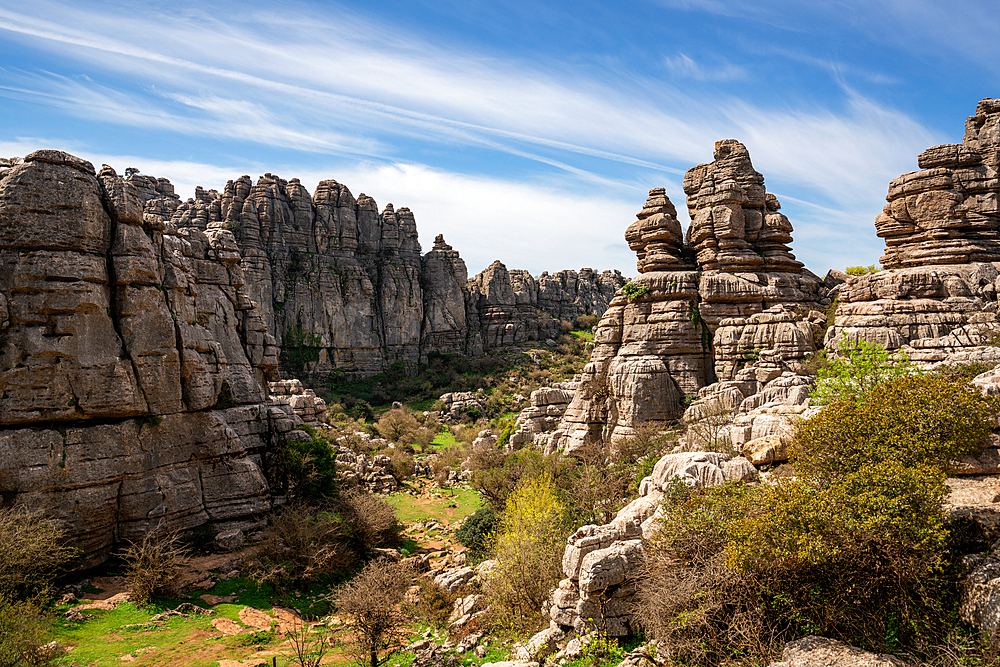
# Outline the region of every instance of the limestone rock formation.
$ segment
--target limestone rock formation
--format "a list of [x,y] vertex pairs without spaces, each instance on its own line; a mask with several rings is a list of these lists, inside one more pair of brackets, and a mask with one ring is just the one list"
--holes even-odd
[[658,461],[652,474],[640,483],[640,496],[618,512],[614,520],[603,526],[590,525],[581,527],[568,540],[562,563],[566,577],[552,593],[549,612],[553,628],[573,629],[579,634],[596,629],[604,630],[610,636],[626,636],[634,629],[632,602],[636,589],[635,576],[641,563],[643,539],[651,538],[657,528],[654,519],[665,487],[675,479],[694,487],[718,486],[728,481],[757,479],[757,470],[745,460],[714,453],[699,452],[666,455]]
[[178,228],[157,213],[143,211],[137,188],[105,166],[98,174],[88,162],[62,152],[43,149],[5,170],[0,180],[0,370],[0,491],[65,522],[70,539],[98,561],[117,539],[135,538],[158,526],[172,531],[211,522],[220,525],[265,511],[271,507],[262,454],[276,428],[265,400],[265,381],[276,376],[277,348],[255,303],[248,297],[235,240],[225,229]]
[[433,353],[481,355],[487,351],[557,335],[561,319],[572,321],[581,314],[602,314],[625,279],[617,272],[563,271],[534,278],[525,271],[509,270],[498,261],[469,281],[464,261],[440,234],[428,254],[421,257],[414,216],[410,210],[387,205],[380,214],[375,201],[362,193],[356,199],[347,187],[332,180],[321,181],[311,196],[297,179],[286,180],[267,173],[255,183],[247,175],[228,182],[222,192],[197,188],[194,198],[182,203],[167,179],[132,174],[127,181],[134,185],[146,212],[168,218],[178,227],[231,230],[238,244],[250,297],[259,303],[270,334],[281,343],[282,372],[295,376],[328,377],[331,372],[363,377],[383,371],[396,361],[411,367]]
[[839,667],[903,667],[907,664],[898,658],[888,654],[876,654],[833,639],[811,635],[794,641],[787,643],[782,653],[782,660],[771,664],[769,667],[816,667],[820,666]]
[[637,256],[640,275],[618,293],[595,330],[595,348],[583,375],[581,385],[550,443],[569,454],[588,445],[627,438],[642,424],[664,422],[681,417],[683,399],[716,380],[730,380],[762,350],[776,350],[792,364],[816,350],[823,315],[814,309],[827,299],[827,287],[788,252],[792,227],[773,196],[765,192],[762,176],[753,169],[747,149],[736,140],[717,142],[714,162],[689,169],[683,181],[692,221],[685,246],[676,213],[663,188],[655,188],[624,236]]
[[936,362],[963,348],[980,345],[994,337],[997,331],[997,298],[1000,275],[994,263],[1000,261],[1000,213],[997,208],[1000,189],[997,178],[1000,117],[1000,100],[983,99],[967,122],[963,143],[932,147],[917,157],[921,170],[904,174],[890,183],[885,210],[874,221],[878,235],[886,239],[886,250],[881,262],[887,270],[853,278],[842,288],[834,326],[827,332],[827,345],[835,350],[842,338],[876,341],[891,350],[905,347],[920,362]]
[[572,381],[556,383],[533,391],[529,396],[530,405],[519,413],[516,419],[517,430],[509,437],[508,446],[510,451],[532,444],[544,449],[548,446],[551,432],[555,430],[580,385],[580,376],[576,376]]

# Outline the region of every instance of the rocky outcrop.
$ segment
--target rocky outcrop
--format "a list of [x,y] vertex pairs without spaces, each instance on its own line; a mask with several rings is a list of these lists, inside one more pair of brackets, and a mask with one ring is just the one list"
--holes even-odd
[[248,296],[235,238],[225,229],[178,228],[156,212],[144,211],[136,186],[105,166],[98,174],[89,163],[62,152],[46,150],[32,153],[0,175],[0,388],[0,493],[65,522],[69,540],[83,548],[92,563],[102,558],[116,540],[135,538],[154,528],[176,530],[213,522],[217,527],[265,512],[271,505],[263,455],[277,427],[266,401],[266,380],[275,376],[278,352],[262,314]]
[[788,364],[777,350],[762,350],[754,362],[738,371],[733,379],[712,384],[699,390],[699,399],[691,404],[685,412],[683,421],[686,431],[680,442],[681,447],[692,450],[732,450],[740,453],[756,466],[788,460],[786,448],[794,434],[797,422],[818,412],[809,402],[814,380],[796,363]]
[[717,142],[714,162],[689,169],[683,182],[692,221],[684,243],[675,210],[662,187],[651,190],[647,202],[624,236],[637,256],[640,275],[618,293],[595,330],[595,348],[583,375],[581,385],[550,442],[560,450],[571,454],[589,445],[630,438],[642,424],[666,422],[680,417],[685,396],[692,395],[716,380],[731,380],[763,350],[776,350],[792,365],[816,350],[825,317],[814,308],[830,302],[826,285],[795,260],[788,249],[792,228],[775,197],[765,192],[762,176],[753,169],[746,147],[735,140]]
[[818,636],[810,635],[786,644],[782,653],[782,660],[771,664],[770,667],[905,667],[906,663],[893,655],[872,653],[836,640]]
[[304,423],[313,428],[318,428],[326,419],[327,406],[324,400],[316,396],[314,390],[304,388],[300,380],[292,379],[269,382],[270,402],[273,406],[286,403],[293,414],[297,415]]
[[983,99],[967,122],[963,143],[934,146],[917,157],[920,170],[904,174],[890,183],[886,207],[874,222],[878,235],[886,239],[886,251],[880,262],[888,270],[853,278],[841,288],[835,323],[827,333],[826,344],[835,351],[843,339],[876,341],[891,350],[903,348],[919,362],[936,362],[961,349],[981,345],[995,338],[1000,327],[997,322],[997,296],[1000,285],[1000,242],[1000,211],[998,207],[997,155],[1000,148],[1000,100]]
[[553,431],[557,428],[562,417],[573,398],[580,384],[580,379],[577,375],[572,381],[556,383],[533,391],[529,396],[530,405],[518,414],[515,424],[517,428],[508,441],[508,450],[512,451],[530,444],[546,449]]
[[657,511],[666,486],[677,481],[693,487],[718,486],[728,481],[757,479],[757,470],[747,460],[714,453],[699,452],[666,455],[657,462],[652,474],[641,481],[639,497],[617,513],[615,519],[603,526],[585,525],[570,536],[563,557],[563,572],[566,576],[552,593],[549,613],[554,630],[575,630],[579,635],[595,629],[609,636],[626,636],[636,628],[633,622],[633,597],[636,591],[636,577],[641,562],[643,541],[651,538],[655,532]]
[[167,180],[138,175],[130,176],[147,211],[170,218],[176,226],[229,229],[236,238],[251,297],[259,303],[270,334],[280,342],[282,371],[289,375],[325,378],[333,371],[359,377],[375,374],[398,362],[410,368],[434,353],[481,355],[486,352],[557,335],[561,321],[587,314],[602,314],[625,278],[609,271],[599,274],[589,269],[542,274],[537,280],[523,270],[509,271],[498,261],[469,281],[464,262],[439,234],[432,249],[422,257],[413,212],[388,204],[380,213],[375,201],[362,193],[356,199],[347,187],[332,180],[322,181],[311,196],[297,179],[286,180],[267,173],[255,183],[247,175],[228,182],[222,192],[197,188],[195,197],[182,204]]

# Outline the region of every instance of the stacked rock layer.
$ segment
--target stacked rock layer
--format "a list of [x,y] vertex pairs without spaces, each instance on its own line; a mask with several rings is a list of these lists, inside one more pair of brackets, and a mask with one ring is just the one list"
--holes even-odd
[[797,361],[817,348],[812,324],[807,319],[811,310],[823,302],[827,291],[821,280],[801,266],[788,251],[792,228],[775,197],[765,192],[762,176],[753,169],[747,149],[735,140],[717,142],[714,162],[689,169],[683,182],[692,221],[685,243],[675,209],[662,188],[651,189],[646,203],[624,235],[636,255],[639,276],[617,294],[595,330],[595,348],[577,391],[550,443],[551,448],[572,453],[590,445],[631,437],[642,424],[660,423],[680,417],[685,397],[718,379],[728,380],[763,350],[778,350],[787,359]]
[[263,383],[277,371],[277,349],[263,317],[247,294],[236,241],[226,229],[179,228],[154,212],[144,212],[137,188],[106,167],[98,174],[88,162],[59,151],[38,151],[0,172],[0,485],[0,494],[64,521],[69,539],[98,561],[115,540],[135,537],[157,527],[168,530],[238,520],[268,510],[271,504],[262,454],[274,429]]
[[324,378],[333,370],[361,377],[384,371],[393,363],[416,364],[433,352],[477,355],[516,344],[556,336],[561,319],[570,321],[583,314],[601,315],[625,279],[615,272],[564,271],[535,278],[524,271],[509,271],[499,260],[469,281],[465,262],[439,234],[431,251],[422,256],[413,212],[389,204],[380,212],[375,200],[361,193],[356,199],[347,187],[333,180],[322,181],[311,196],[297,179],[285,180],[267,173],[255,183],[246,175],[228,183],[222,191],[196,189],[196,197],[182,204],[167,180],[138,175],[130,176],[148,210],[165,214],[177,225],[231,230],[241,251],[250,296],[259,303],[269,331],[282,348],[282,372]]
[[1000,161],[1000,100],[984,99],[978,104],[975,115],[967,119],[963,143],[930,147],[918,157],[919,170],[904,174],[890,183],[885,210],[874,220],[877,233],[886,240],[886,249],[881,261],[886,270],[854,278],[842,288],[834,325],[828,330],[826,343],[836,350],[843,340],[866,340],[881,343],[891,350],[903,348],[918,362],[938,362],[954,351],[992,341],[997,331],[997,294],[1000,287],[1000,203],[1000,182],[997,171]]

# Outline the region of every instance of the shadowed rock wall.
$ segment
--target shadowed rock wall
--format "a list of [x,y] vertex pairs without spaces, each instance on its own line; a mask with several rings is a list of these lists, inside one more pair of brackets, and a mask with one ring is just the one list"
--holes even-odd
[[261,457],[269,436],[270,419],[263,382],[276,374],[277,349],[261,314],[248,296],[235,238],[227,229],[179,228],[151,209],[144,214],[138,189],[105,166],[98,175],[90,163],[62,152],[44,150],[0,169],[0,493],[65,521],[70,539],[98,561],[117,539],[136,537],[159,525],[169,530],[243,519],[271,508]]

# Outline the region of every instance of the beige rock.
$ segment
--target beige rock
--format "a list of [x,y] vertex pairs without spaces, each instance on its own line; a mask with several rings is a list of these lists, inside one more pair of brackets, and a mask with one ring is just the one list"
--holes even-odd
[[871,653],[836,640],[812,635],[787,643],[783,651],[781,662],[772,663],[771,667],[904,667],[905,663],[895,656]]

